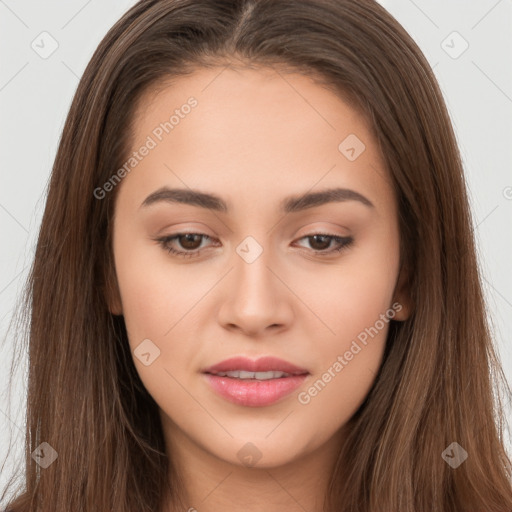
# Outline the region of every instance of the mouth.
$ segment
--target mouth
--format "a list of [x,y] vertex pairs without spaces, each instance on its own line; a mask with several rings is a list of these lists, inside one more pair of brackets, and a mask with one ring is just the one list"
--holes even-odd
[[262,381],[274,379],[285,378],[297,375],[303,375],[304,373],[293,374],[281,371],[275,371],[255,372],[240,370],[233,370],[235,371],[219,372],[205,372],[208,374],[217,376],[222,377],[226,377],[244,380],[257,380]]
[[268,406],[279,401],[301,386],[310,373],[306,370],[286,361],[272,357],[261,358],[255,361],[244,357],[236,357],[217,364],[202,371],[207,383],[214,392],[229,402],[244,406],[255,407]]

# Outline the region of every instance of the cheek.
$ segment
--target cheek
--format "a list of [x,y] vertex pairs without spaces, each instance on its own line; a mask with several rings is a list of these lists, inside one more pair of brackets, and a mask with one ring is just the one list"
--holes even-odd
[[297,400],[302,427],[314,430],[319,438],[332,436],[335,431],[348,422],[361,405],[367,396],[375,380],[382,358],[386,328],[365,346],[360,343],[349,343],[339,350],[325,350],[326,362],[320,372],[314,375],[303,389],[297,394]]
[[[128,249],[120,236],[117,242],[116,269],[129,344],[136,369],[146,389],[159,404],[169,404],[169,396],[173,397],[173,405],[183,412],[192,405],[179,384],[188,381],[187,369],[193,368],[198,346],[193,341],[201,338],[198,332],[200,323],[194,315],[200,310],[198,301],[205,294],[215,281],[214,276],[210,279],[191,279],[191,274],[169,264],[167,253],[150,244],[133,244]],[[149,354],[146,360],[144,354]]]
[[204,279],[191,279],[191,271],[183,271],[177,266],[169,263],[169,258],[166,252],[153,244],[146,242],[133,244],[128,248],[121,235],[117,241],[116,268],[125,321],[132,343],[138,339],[151,338],[162,340],[169,331],[176,324],[183,321],[184,317],[212,285],[213,281],[209,284],[208,275]]
[[[314,347],[316,363],[313,374],[306,385],[297,396],[297,401],[303,409],[302,415],[308,425],[319,430],[318,434],[328,436],[352,417],[366,397],[374,382],[382,362],[390,322],[385,316],[391,309],[387,300],[389,293],[388,287],[376,288],[372,281],[358,281],[358,286],[347,285],[345,289],[347,294],[338,298],[336,307],[330,306],[328,311],[324,309],[324,315],[335,334],[318,336]],[[319,424],[318,418],[324,418]]]
[[329,346],[335,346],[341,349],[345,344],[367,328],[371,327],[392,305],[394,290],[398,274],[399,262],[398,240],[391,236],[375,238],[346,253],[333,265],[317,265],[314,273],[310,270],[301,269],[293,279],[293,289],[304,301],[317,317],[317,326],[322,335],[315,338],[327,340]]
[[[324,414],[325,419],[321,428],[327,430],[347,422],[364,400],[374,381],[382,361],[389,325],[389,317],[395,316],[392,304],[399,263],[398,241],[390,236],[373,246],[369,245],[343,259],[343,263],[316,276],[314,287],[310,286],[307,297],[309,306],[316,312],[330,332],[322,327],[322,335],[316,334],[315,352],[317,361],[314,374],[305,388],[297,397],[309,422]],[[326,410],[330,416],[325,417]],[[301,293],[307,293],[304,288]]]

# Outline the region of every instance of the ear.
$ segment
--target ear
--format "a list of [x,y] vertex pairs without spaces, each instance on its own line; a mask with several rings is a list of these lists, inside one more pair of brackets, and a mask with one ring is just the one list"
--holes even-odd
[[107,303],[110,313],[114,315],[122,315],[123,313],[122,305],[118,287],[116,281],[115,285],[109,286],[107,289]]
[[107,265],[107,270],[105,278],[106,285],[105,288],[105,297],[108,308],[111,314],[116,315],[122,315],[123,311],[121,298],[115,270],[109,262]]
[[410,274],[408,269],[402,266],[399,273],[393,296],[393,303],[402,306],[395,308],[395,315],[393,319],[399,321],[404,321],[408,319],[412,313],[413,307],[410,290]]

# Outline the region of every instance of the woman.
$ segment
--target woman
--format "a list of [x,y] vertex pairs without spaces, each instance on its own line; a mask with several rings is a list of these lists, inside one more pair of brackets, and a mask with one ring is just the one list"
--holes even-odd
[[8,506],[11,512],[89,510],[141,511],[290,510],[361,512],[512,511],[511,466],[503,445],[501,404],[493,402],[494,378],[504,379],[487,326],[460,156],[443,98],[427,61],[403,28],[373,0],[227,1],[153,0],[137,2],[105,36],[83,75],[64,128],[53,171],[27,294],[30,306],[26,486]]

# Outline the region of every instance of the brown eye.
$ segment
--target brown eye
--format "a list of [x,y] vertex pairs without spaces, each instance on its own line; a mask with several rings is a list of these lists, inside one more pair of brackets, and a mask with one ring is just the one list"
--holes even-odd
[[192,233],[188,233],[177,236],[177,240],[183,249],[192,250],[198,249],[201,244],[202,239],[203,235]]
[[[201,247],[203,241],[214,240],[207,235],[199,233],[178,233],[173,235],[157,239],[160,245],[168,252],[177,256],[189,258],[198,256],[208,247]],[[350,246],[354,241],[352,237],[342,237],[335,235],[320,233],[304,236],[299,240],[307,240],[310,246],[309,250],[320,256],[327,256],[335,253],[339,253]]]
[[164,237],[157,240],[162,247],[168,252],[177,256],[189,258],[198,256],[205,247],[201,247],[202,241],[211,240],[211,238],[207,235],[199,233],[178,233],[173,235]]
[[[310,246],[309,250],[320,256],[327,256],[335,253],[339,253],[350,246],[355,240],[351,237],[344,237],[323,233],[318,233],[305,236],[299,240],[306,240]],[[331,246],[332,241],[335,243]]]
[[[330,245],[333,238],[328,235],[322,235],[318,234],[316,235],[312,235],[307,237],[310,241],[310,245],[312,249],[317,250],[323,250],[328,249]],[[313,244],[310,240],[314,240]]]

